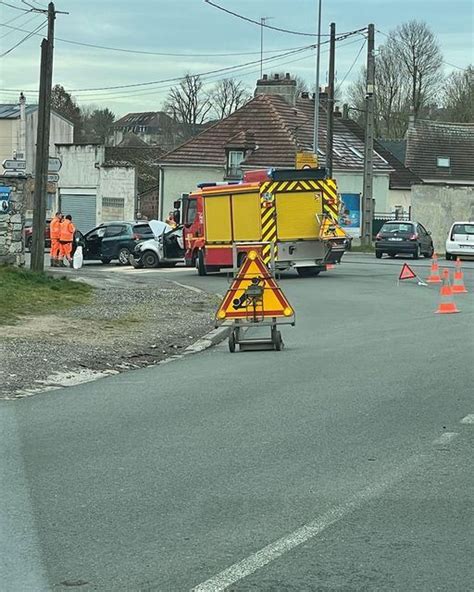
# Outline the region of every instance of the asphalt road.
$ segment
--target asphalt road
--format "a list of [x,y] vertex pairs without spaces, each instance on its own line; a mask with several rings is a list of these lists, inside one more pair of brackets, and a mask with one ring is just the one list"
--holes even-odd
[[[463,591],[472,590],[474,539],[472,448],[474,441],[474,263],[463,265],[469,294],[456,297],[461,314],[435,315],[439,288],[396,282],[402,262],[351,255],[342,266],[315,279],[301,279],[287,273],[280,284],[297,312],[297,327],[284,329],[285,351],[229,354],[226,344],[163,366],[126,373],[92,383],[0,404],[0,501],[1,589],[7,592],[73,589],[109,591],[317,591]],[[199,278],[191,270],[136,272],[108,270],[107,275],[149,283],[162,272],[175,281],[220,293],[227,287],[225,275]],[[428,274],[428,261],[413,262],[422,277]],[[81,272],[88,276],[103,273],[94,267]]]

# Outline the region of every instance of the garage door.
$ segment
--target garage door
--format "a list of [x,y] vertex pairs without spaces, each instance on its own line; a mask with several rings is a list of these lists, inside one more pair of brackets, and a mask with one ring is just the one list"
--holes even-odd
[[96,195],[75,195],[65,194],[61,193],[61,210],[64,215],[71,214],[73,222],[77,229],[84,233],[90,230],[96,226]]

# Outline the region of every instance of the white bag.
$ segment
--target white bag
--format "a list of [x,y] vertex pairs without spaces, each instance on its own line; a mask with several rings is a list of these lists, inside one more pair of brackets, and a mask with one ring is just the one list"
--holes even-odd
[[77,247],[73,257],[73,267],[76,271],[77,270],[81,268],[83,264],[83,249],[81,245],[77,246]]

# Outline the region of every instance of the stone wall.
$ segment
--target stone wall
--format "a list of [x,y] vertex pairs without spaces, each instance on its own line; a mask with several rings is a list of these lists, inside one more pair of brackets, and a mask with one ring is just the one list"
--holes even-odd
[[11,188],[10,197],[10,207],[8,213],[0,213],[0,264],[13,264],[19,266],[24,266],[25,260],[23,235],[24,219],[24,199],[28,180],[24,178],[0,178],[0,186]]
[[432,234],[435,250],[439,252],[445,252],[445,243],[451,224],[456,221],[474,221],[474,186],[447,186],[431,184],[412,186],[412,219],[421,222]]

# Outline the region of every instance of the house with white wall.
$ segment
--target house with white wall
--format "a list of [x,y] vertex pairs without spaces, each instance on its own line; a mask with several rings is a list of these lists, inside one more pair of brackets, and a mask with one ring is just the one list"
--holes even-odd
[[[193,138],[165,155],[160,161],[160,217],[165,217],[172,208],[173,202],[194,189],[198,183],[240,179],[246,170],[275,167],[290,168],[295,166],[296,152],[312,150],[315,100],[306,93],[298,96],[295,80],[287,75],[283,78],[276,76],[271,79],[265,76],[258,81],[254,98],[228,117],[209,127]],[[333,175],[336,179],[340,193],[361,195],[363,187],[364,143],[344,123],[340,117],[334,119],[333,162]],[[389,185],[392,166],[374,149],[374,188],[373,193],[378,211],[387,211],[389,207]],[[324,167],[326,139],[327,110],[320,106],[319,156],[320,165]]]
[[134,220],[136,210],[137,180],[135,166],[123,163],[107,162],[105,156],[105,146],[100,144],[56,144],[56,153],[62,162],[58,187],[58,206],[64,214],[71,214],[78,229],[85,233],[102,222],[120,220]]
[[[38,119],[38,105],[28,105],[22,93],[18,103],[10,104],[0,104],[0,163],[5,159],[17,158],[26,161],[26,173],[34,175],[35,163]],[[55,143],[72,144],[73,140],[74,126],[72,122],[52,110],[50,120],[50,137],[49,156],[55,156]]]

